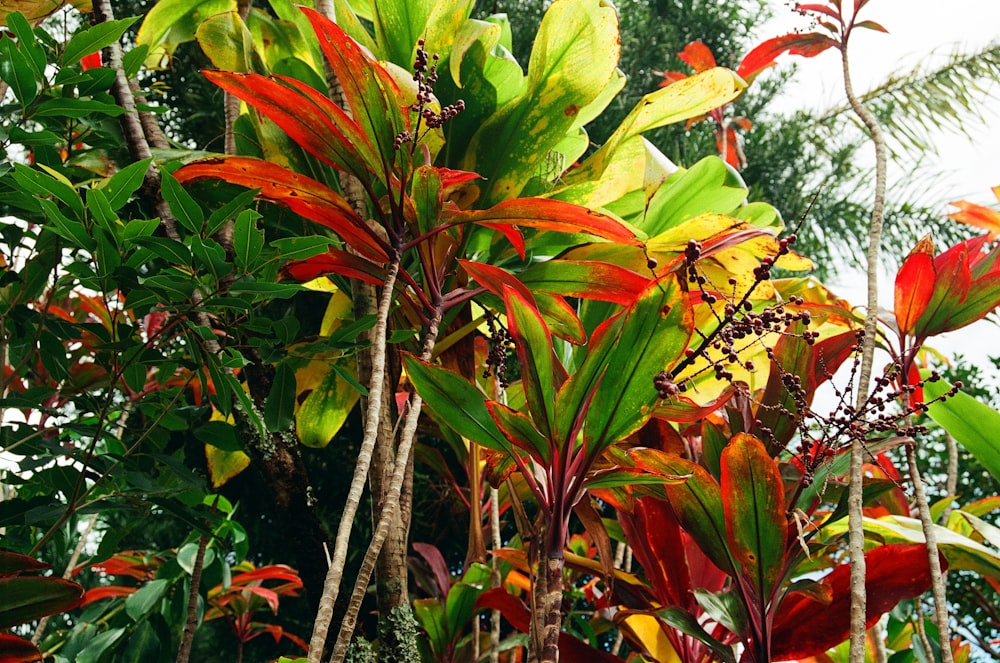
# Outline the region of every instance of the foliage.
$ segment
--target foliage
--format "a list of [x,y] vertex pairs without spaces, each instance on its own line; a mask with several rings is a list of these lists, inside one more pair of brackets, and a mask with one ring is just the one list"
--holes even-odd
[[[380,424],[369,414],[360,436],[350,414],[362,395],[378,408],[382,378],[367,381],[353,364],[358,353],[381,352],[389,399],[401,417],[388,503],[375,505],[371,533],[375,541],[398,502],[413,499],[405,482],[422,402],[427,401],[420,458],[458,492],[470,517],[470,551],[462,568],[431,545],[417,544],[426,596],[413,600],[423,660],[466,660],[493,647],[504,661],[528,654],[540,660],[723,660],[767,661],[820,656],[847,637],[845,450],[860,439],[877,455],[921,431],[904,419],[922,409],[958,413],[944,423],[961,441],[982,438],[957,391],[914,371],[923,341],[984,317],[996,307],[992,235],[959,243],[936,256],[927,239],[902,262],[894,318],[883,326],[891,363],[862,409],[849,406],[850,389],[829,417],[811,410],[816,389],[857,352],[859,318],[814,279],[775,279],[771,269],[809,270],[775,207],[749,199],[725,108],[744,94],[746,82],[784,50],[830,46],[814,36],[771,41],[729,72],[701,45],[683,51],[697,73],[642,97],[590,151],[587,130],[620,92],[617,14],[598,0],[558,0],[544,13],[522,71],[507,17],[472,18],[471,3],[337,3],[338,24],[319,11],[275,2],[240,17],[235,4],[162,0],[144,21],[120,71],[130,78],[194,39],[214,67],[204,77],[244,105],[232,128],[240,154],[205,154],[174,148],[137,160],[117,79],[115,57],[96,67],[90,52],[117,44],[132,18],[82,28],[65,43],[14,12],[0,41],[0,76],[7,85],[0,192],[21,221],[5,223],[0,328],[4,449],[20,455],[3,480],[16,489],[0,510],[6,546],[74,568],[87,591],[79,613],[41,634],[42,649],[66,660],[173,660],[173,646],[189,628],[202,636],[224,621],[239,644],[271,656],[307,649],[300,628],[257,619],[305,590],[314,608],[324,587],[322,545],[341,505],[313,492],[309,475],[331,470],[336,454]],[[889,457],[878,455],[865,487],[870,626],[891,612],[893,650],[911,649],[901,610],[930,586],[923,546]],[[1000,573],[987,503],[961,504],[938,529],[945,564],[996,580]],[[722,153],[680,167],[670,163],[643,134],[707,116],[720,130]],[[404,652],[415,626],[408,605],[380,617],[379,660]],[[242,524],[280,519],[296,544],[267,559]],[[336,609],[348,641],[369,580],[371,547],[350,600]],[[173,523],[147,552],[121,548],[150,518]],[[244,490],[250,469],[259,474],[274,511],[264,517]],[[359,281],[382,289],[377,314],[355,314]],[[960,205],[960,219],[994,231],[993,210]],[[82,517],[97,514],[98,546],[77,541]],[[503,524],[487,546],[481,519],[493,509]],[[614,542],[629,547],[642,570],[622,570]],[[494,609],[508,621],[492,636],[479,628]],[[3,581],[73,586],[19,573]],[[315,630],[310,660],[322,655],[326,629]],[[995,471],[988,447],[969,442],[970,450]],[[330,98],[324,58],[345,101]],[[357,546],[348,529],[335,549]],[[618,633],[628,649],[606,650]]]

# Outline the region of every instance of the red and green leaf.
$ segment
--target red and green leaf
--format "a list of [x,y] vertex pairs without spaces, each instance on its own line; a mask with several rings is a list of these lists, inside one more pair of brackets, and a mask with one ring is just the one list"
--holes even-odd
[[838,47],[837,41],[828,36],[815,32],[797,34],[788,34],[767,40],[753,49],[744,57],[739,66],[737,73],[741,76],[751,78],[759,72],[773,64],[777,57],[785,53],[807,57],[813,57],[833,47]]
[[11,634],[0,633],[0,663],[36,663],[42,661],[43,657],[39,649],[33,644],[27,640]]
[[507,315],[509,332],[514,341],[520,368],[521,380],[528,407],[535,425],[542,436],[549,440],[554,440],[556,393],[563,381],[563,372],[557,369],[558,361],[553,350],[551,334],[534,304],[513,288],[505,287],[503,293]]
[[486,406],[500,432],[509,440],[511,444],[528,452],[534,459],[543,463],[549,463],[552,456],[551,442],[539,432],[528,416],[496,401],[487,401]]
[[664,488],[669,502],[680,524],[694,539],[705,555],[721,570],[731,574],[734,565],[726,533],[726,518],[720,486],[712,476],[701,466],[676,456],[669,455],[653,449],[638,448],[629,453],[639,466],[654,474],[673,476],[688,476],[685,482],[678,484],[665,484]]
[[[203,74],[212,82],[227,92],[244,101],[272,121],[305,150],[323,162],[363,178],[372,172],[380,172],[378,161],[372,162],[374,151],[367,137],[349,117],[335,104],[307,86],[291,78],[208,70]],[[312,91],[304,94],[303,89]]]
[[521,281],[533,289],[563,296],[625,304],[632,302],[648,285],[650,277],[639,274],[631,270],[611,263],[595,261],[549,260],[532,265],[521,276]]
[[258,197],[283,206],[305,218],[320,224],[332,230],[359,253],[370,259],[380,263],[389,260],[385,245],[354,211],[341,195],[317,181],[263,160],[243,157],[213,157],[192,163],[175,171],[174,176],[181,184],[207,180],[221,180],[249,188],[260,190]]
[[730,549],[763,606],[774,591],[784,565],[788,528],[783,481],[777,466],[762,442],[750,435],[738,434],[731,439],[721,456],[721,493],[727,526],[726,530]]
[[0,596],[3,596],[3,604],[0,608],[0,629],[4,629],[49,615],[70,610],[80,605],[84,597],[84,590],[78,583],[59,578],[32,576],[9,576],[0,578]]

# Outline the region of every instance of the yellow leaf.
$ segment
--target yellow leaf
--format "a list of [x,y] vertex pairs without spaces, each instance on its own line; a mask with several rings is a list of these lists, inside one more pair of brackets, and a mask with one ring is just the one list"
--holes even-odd
[[629,639],[641,645],[650,655],[652,660],[658,663],[680,663],[680,659],[676,652],[671,645],[658,619],[654,615],[634,613],[627,616],[618,623],[629,635]]
[[222,486],[249,466],[251,458],[241,451],[229,452],[207,444],[205,450],[212,488],[216,489]]

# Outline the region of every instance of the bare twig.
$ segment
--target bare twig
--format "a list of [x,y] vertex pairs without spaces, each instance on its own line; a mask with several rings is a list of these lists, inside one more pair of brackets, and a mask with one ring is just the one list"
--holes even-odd
[[175,663],[188,663],[190,656],[194,635],[198,625],[198,600],[205,555],[209,539],[208,534],[202,534],[199,539],[198,548],[195,557],[187,600],[187,615],[180,645]]

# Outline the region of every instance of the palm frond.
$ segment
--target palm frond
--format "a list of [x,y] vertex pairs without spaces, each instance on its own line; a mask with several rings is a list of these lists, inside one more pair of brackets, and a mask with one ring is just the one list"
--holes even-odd
[[[907,153],[935,152],[935,138],[943,130],[974,138],[975,124],[984,124],[992,113],[991,102],[1000,100],[1000,41],[995,41],[974,52],[955,48],[943,63],[935,66],[922,65],[893,73],[878,86],[863,95],[862,100],[876,114],[890,140],[890,148],[895,158]],[[820,122],[827,125],[835,124],[851,117],[847,106],[837,106],[820,115]]]

